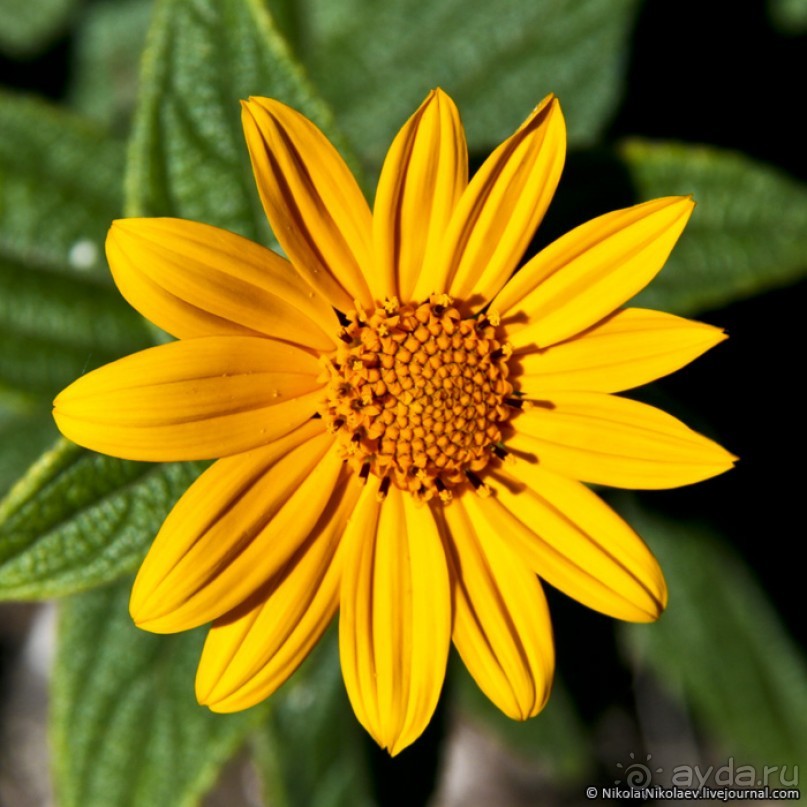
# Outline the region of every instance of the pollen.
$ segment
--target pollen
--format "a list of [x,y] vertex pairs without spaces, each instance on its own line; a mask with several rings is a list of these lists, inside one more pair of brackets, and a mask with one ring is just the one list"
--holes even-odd
[[326,399],[320,413],[336,436],[344,459],[352,465],[363,482],[371,473],[381,478],[380,496],[393,484],[425,502],[435,497],[446,504],[463,488],[485,495],[488,490],[480,474],[492,459],[502,460],[502,428],[510,416],[513,387],[508,381],[507,361],[512,352],[493,319],[483,315],[463,319],[449,295],[435,295],[422,304],[401,304],[393,297],[369,314],[361,309],[349,313],[336,353],[327,362],[330,375]]

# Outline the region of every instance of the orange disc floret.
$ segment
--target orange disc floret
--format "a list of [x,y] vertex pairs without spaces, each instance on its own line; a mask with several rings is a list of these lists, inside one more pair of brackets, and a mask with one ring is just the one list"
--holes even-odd
[[507,400],[514,390],[508,380],[507,360],[512,350],[503,340],[493,319],[483,315],[463,320],[449,295],[432,295],[427,302],[400,304],[394,297],[369,314],[360,309],[350,313],[346,327],[340,333],[341,344],[329,364],[331,378],[322,415],[338,438],[342,453],[364,479],[371,473],[383,479],[382,491],[392,483],[426,501],[437,495],[448,503],[455,489],[469,485],[480,490],[482,483],[477,475],[502,446],[502,425],[510,416]]

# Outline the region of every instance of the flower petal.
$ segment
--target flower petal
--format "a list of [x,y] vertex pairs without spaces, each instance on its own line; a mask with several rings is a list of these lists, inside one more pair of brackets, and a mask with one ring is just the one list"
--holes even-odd
[[86,374],[62,391],[54,402],[54,417],[62,434],[78,444],[94,450],[127,459],[161,461],[215,458],[238,453],[272,442],[311,417],[321,396],[320,365],[310,353],[289,344],[265,338],[217,336],[173,342],[136,353]]
[[538,713],[548,700],[554,668],[554,652],[548,608],[538,579],[502,537],[499,529],[491,529],[478,511],[480,498],[472,494],[456,498],[443,512],[449,538],[449,562],[454,588],[455,611],[453,640],[467,668],[481,689],[496,706],[513,719],[524,720]]
[[128,302],[149,320],[178,338],[218,335],[270,336],[322,351],[334,350],[333,337],[339,326],[332,308],[293,268],[290,263],[273,252],[233,233],[207,225],[182,219],[121,219],[113,223],[107,238],[106,251],[112,273],[119,289]]
[[491,309],[499,313],[508,327],[508,336],[515,349],[531,346],[547,347],[582,331],[604,318],[645,287],[662,268],[694,209],[694,203],[689,197],[667,197],[606,214],[583,224],[555,241],[528,262],[492,302]]
[[169,514],[136,578],[129,607],[137,625],[154,632],[177,632],[209,622],[246,601],[296,554],[326,509],[343,464],[332,447],[334,438],[325,432],[321,421],[311,421],[295,432],[269,446],[215,463],[192,485]]
[[477,507],[490,528],[505,534],[533,571],[550,584],[587,606],[617,618],[632,621],[645,622],[655,620],[666,605],[667,591],[662,572],[654,556],[635,532],[595,494],[580,483],[545,470],[539,464],[517,460],[510,474],[510,465],[486,477],[497,495],[477,502]]
[[435,708],[444,679],[451,632],[451,610],[449,581],[444,548],[429,507],[418,507],[411,496],[392,486],[382,504],[377,501],[378,484],[368,481],[344,537],[345,555],[340,614],[340,654],[346,687],[358,719],[381,746],[394,755],[413,742],[425,728]]
[[242,104],[242,122],[260,196],[275,236],[299,272],[337,308],[343,311],[353,309],[355,299],[372,308],[373,302],[364,273],[372,274],[372,227],[369,207],[352,174],[336,150],[318,128],[300,113],[273,99],[254,97]]
[[716,443],[690,429],[674,417],[654,407],[628,399],[601,393],[573,392],[552,394],[551,401],[537,403],[530,409],[519,414],[512,422],[516,433],[507,440],[508,447],[535,457],[547,469],[575,479],[617,487],[652,489],[676,487],[709,478],[730,469],[735,458]]
[[468,159],[464,133],[457,108],[451,98],[438,88],[432,92],[396,136],[384,162],[376,195],[373,218],[373,233],[380,287],[385,296],[397,295],[404,302],[410,300],[427,256],[433,254],[439,247],[458,199],[467,185]]
[[726,338],[722,329],[657,311],[632,308],[618,311],[577,336],[544,349],[537,349],[519,354],[511,361],[519,391],[528,396],[540,397],[554,391],[578,391],[617,392],[637,387],[664,376],[684,366]]
[[323,634],[338,608],[341,571],[340,539],[348,518],[354,507],[360,490],[351,474],[343,468],[342,474],[319,521],[306,541],[267,587],[234,611],[218,619],[208,634],[197,673],[196,692],[198,701],[217,712],[231,712],[247,708],[268,697],[294,672]]
[[551,94],[538,106],[517,131],[494,151],[477,172],[458,202],[440,250],[427,260],[415,291],[415,299],[426,299],[430,293],[447,291],[454,297],[465,300],[471,307],[478,308],[496,294],[516,267],[549,205],[560,177],[565,155],[565,125],[558,101]]

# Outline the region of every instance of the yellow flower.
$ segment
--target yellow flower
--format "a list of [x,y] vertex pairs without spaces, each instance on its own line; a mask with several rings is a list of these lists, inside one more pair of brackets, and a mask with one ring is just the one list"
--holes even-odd
[[690,198],[667,197],[601,216],[556,240],[512,276],[555,191],[565,156],[565,126],[557,99],[547,97],[468,181],[466,144],[457,109],[445,92],[434,90],[396,136],[384,163],[372,212],[339,154],[310,121],[277,101],[254,97],[243,105],[243,125],[263,207],[288,260],[235,234],[175,218],[115,221],[106,242],[110,267],[121,292],[138,311],[180,340],[129,356],[80,378],[56,398],[54,415],[62,432],[78,444],[119,457],[155,461],[219,458],[182,497],[161,528],[135,582],[130,608],[137,625],[155,632],[183,631],[212,621],[195,684],[199,701],[222,713],[246,708],[269,696],[300,664],[339,610],[340,663],[356,716],[378,742],[395,755],[423,732],[439,698],[451,639],[482,690],[506,714],[520,720],[537,714],[548,697],[555,662],[550,622],[538,576],[591,608],[631,622],[655,620],[668,597],[658,563],[637,535],[584,484],[668,489],[727,471],[734,457],[659,409],[614,395],[676,370],[725,338],[719,329],[654,311],[620,307],[660,271],[694,207]]

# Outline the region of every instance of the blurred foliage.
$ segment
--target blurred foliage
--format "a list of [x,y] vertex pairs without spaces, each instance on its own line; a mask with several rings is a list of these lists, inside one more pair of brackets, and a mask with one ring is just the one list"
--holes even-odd
[[27,400],[4,395],[0,399],[0,464],[0,494],[8,491],[24,469],[32,463],[50,444],[54,438],[54,427],[48,407],[33,408]]
[[[110,137],[104,129],[80,117],[38,101],[1,93],[0,99],[0,254],[4,261],[16,260],[21,266],[20,275],[43,269],[114,291],[103,257],[103,240],[110,220],[121,213],[122,190],[120,181],[124,164],[124,143]],[[110,302],[98,308],[100,317],[116,295],[110,293]],[[128,308],[121,303],[120,312]],[[112,322],[119,312],[113,312]]]
[[620,509],[640,532],[657,555],[667,578],[671,605],[652,630],[644,626],[623,626],[623,636],[638,668],[649,668],[675,693],[682,694],[687,704],[715,732],[732,754],[749,763],[787,765],[790,769],[807,759],[807,662],[783,628],[752,575],[735,553],[702,526],[668,521],[644,510],[633,499]]
[[427,3],[416,0],[391,0],[381,3],[370,0],[305,0],[298,14],[298,52],[317,88],[336,111],[337,119],[362,157],[377,170],[394,134],[432,87],[442,86],[457,102],[468,131],[470,151],[483,152],[507,137],[550,89],[563,100],[571,145],[593,144],[612,115],[620,94],[625,65],[626,45],[638,5],[636,0],[505,0],[444,0]]
[[788,34],[795,35],[807,33],[807,0],[768,0],[768,10],[773,22],[779,29]]
[[28,56],[43,49],[67,27],[70,18],[80,0],[10,0],[4,0],[0,5],[0,51],[19,56]]
[[[109,278],[103,255],[104,233],[118,215],[174,215],[216,224],[269,244],[273,241],[255,192],[239,121],[238,100],[252,94],[275,96],[297,107],[322,127],[358,171],[368,194],[390,139],[431,87],[440,85],[454,96],[464,118],[474,159],[505,137],[548,90],[561,98],[575,152],[557,199],[563,225],[582,222],[576,202],[616,205],[663,195],[693,193],[699,207],[660,278],[638,297],[642,305],[695,315],[803,279],[807,273],[807,187],[771,166],[713,147],[636,140],[602,143],[622,93],[631,35],[643,6],[639,0],[506,0],[498,5],[481,0],[274,0],[6,0],[0,6],[0,52],[30,57],[70,31],[72,64],[63,107],[0,90],[0,492],[22,477],[0,505],[0,597],[36,599],[64,595],[54,687],[53,725],[57,791],[63,806],[196,804],[229,758],[243,745],[254,760],[270,803],[289,806],[371,805],[374,794],[362,734],[345,700],[333,636],[267,705],[235,717],[214,716],[194,703],[192,681],[202,639],[198,632],[170,638],[137,632],[126,614],[129,578],[169,509],[201,465],[144,465],[98,456],[55,440],[49,404],[58,389],[87,370],[152,343],[155,334],[120,298]],[[807,676],[803,657],[747,569],[721,536],[703,526],[671,523],[625,498],[624,510],[656,550],[670,581],[671,608],[658,625],[619,631],[633,666],[654,675],[694,716],[707,739],[759,763],[799,762],[806,754]],[[542,717],[524,724],[511,723],[485,700],[463,670],[452,671],[449,707],[566,788],[594,774],[596,743],[571,690],[561,683]],[[807,31],[805,0],[767,0],[770,17],[791,37]]]
[[148,331],[140,317],[121,299],[110,279],[103,256],[103,238],[111,219],[120,212],[124,147],[102,129],[74,115],[36,101],[0,92],[0,431],[5,437],[0,455],[0,490],[4,490],[57,435],[49,413],[52,397],[75,376],[149,343]]
[[127,133],[132,111],[136,105],[141,56],[153,7],[153,0],[108,0],[85,6],[77,25],[81,35],[76,38],[72,81],[70,85],[68,101],[75,110],[105,125],[112,131]]
[[461,663],[455,663],[451,673],[455,679],[454,704],[456,709],[473,723],[479,725],[521,757],[533,760],[547,779],[566,786],[577,782],[593,780],[595,755],[593,746],[580,717],[561,681],[555,680],[550,701],[541,714],[541,719],[519,722],[509,719],[486,698]]
[[685,232],[661,274],[635,298],[637,304],[687,315],[725,305],[739,298],[762,292],[773,286],[797,281],[807,273],[807,187],[774,168],[757,163],[738,154],[702,147],[630,141],[620,149],[619,154],[641,199],[666,195],[693,194],[697,207]]
[[267,802],[275,807],[337,807],[343,805],[354,807],[370,807],[373,802],[369,780],[368,762],[362,746],[362,730],[355,719],[343,685],[339,663],[336,630],[331,630],[297,674],[271,700],[272,708],[263,730],[253,736],[253,750],[262,779]]

